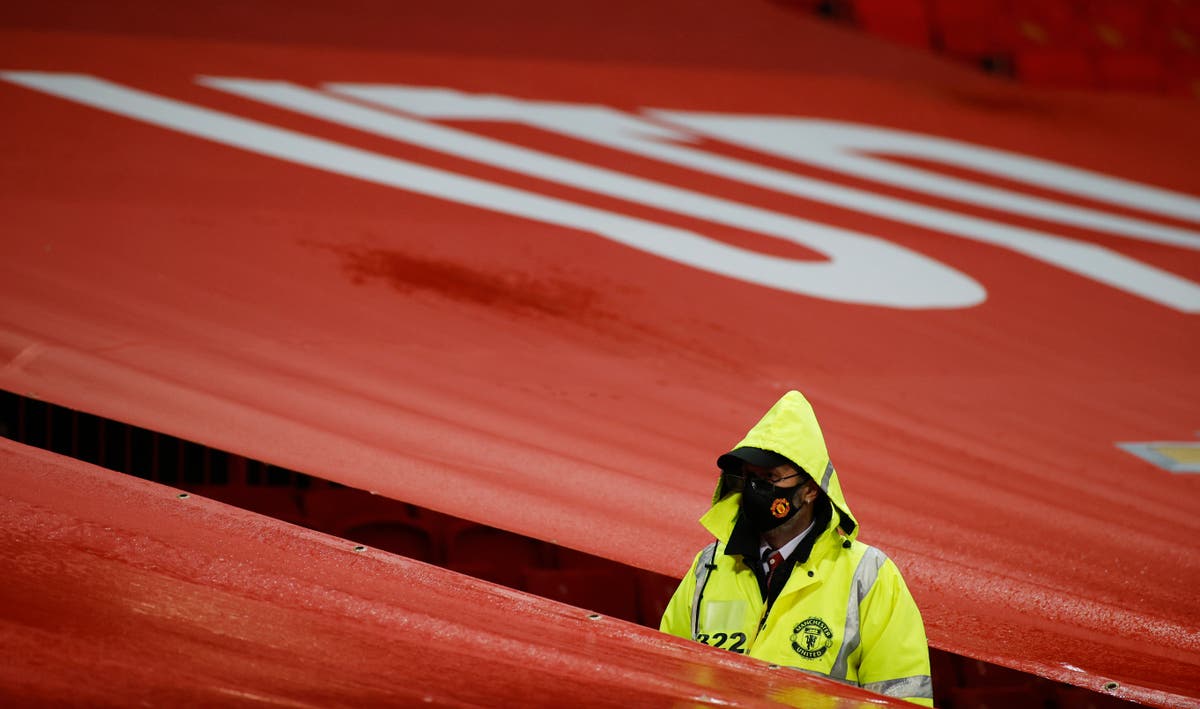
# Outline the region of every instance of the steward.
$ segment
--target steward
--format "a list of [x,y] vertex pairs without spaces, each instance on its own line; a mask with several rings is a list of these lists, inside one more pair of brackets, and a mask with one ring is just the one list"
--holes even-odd
[[811,405],[798,391],[784,395],[731,451],[717,459],[721,472],[710,509],[699,521],[716,539],[698,553],[666,609],[660,625],[661,631],[841,681],[929,707],[933,704],[927,641],[921,616],[896,566],[881,550],[856,540],[859,528],[847,504]]

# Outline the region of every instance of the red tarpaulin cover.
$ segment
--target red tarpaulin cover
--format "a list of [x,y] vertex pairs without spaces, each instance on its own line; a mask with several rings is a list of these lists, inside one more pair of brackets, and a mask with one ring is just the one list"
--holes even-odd
[[680,575],[705,536],[697,523],[714,483],[714,462],[785,389],[799,388],[813,401],[863,537],[895,557],[922,609],[934,646],[1095,689],[1115,680],[1119,695],[1165,706],[1200,699],[1199,477],[1154,466],[1116,444],[1172,441],[1167,457],[1187,471],[1200,419],[1198,107],[1162,99],[1033,93],[828,27],[770,3],[669,3],[524,4],[504,21],[483,7],[409,10],[395,17],[260,5],[252,12],[128,5],[128,14],[7,8],[0,40],[0,201],[4,217],[0,286],[0,386],[657,571]]
[[878,695],[660,634],[655,631],[484,582],[406,558],[369,549],[357,552],[351,543],[198,497],[179,498],[176,490],[0,439],[0,545],[5,581],[0,587],[0,633],[6,658],[0,667],[0,696],[8,706],[54,705],[123,706],[140,703],[167,706],[227,705],[305,707],[420,706],[673,706],[695,705],[868,707],[881,701]]

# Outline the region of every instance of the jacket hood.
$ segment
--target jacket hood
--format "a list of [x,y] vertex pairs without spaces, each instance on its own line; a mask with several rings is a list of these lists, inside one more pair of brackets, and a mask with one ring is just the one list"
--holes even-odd
[[[840,519],[837,525],[848,539],[854,539],[858,533],[858,525],[847,504],[836,472],[830,460],[822,433],[811,405],[799,391],[786,392],[732,450],[745,447],[762,449],[781,455],[799,467],[816,482],[832,504]],[[713,500],[715,508],[725,495],[724,476],[719,474]]]

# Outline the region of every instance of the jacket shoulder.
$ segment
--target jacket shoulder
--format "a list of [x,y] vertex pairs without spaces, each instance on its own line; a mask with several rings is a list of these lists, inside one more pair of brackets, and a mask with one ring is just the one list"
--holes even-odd
[[845,552],[840,561],[847,566],[854,568],[853,577],[861,582],[866,582],[866,588],[870,588],[878,579],[898,579],[902,581],[902,576],[898,567],[892,559],[883,550],[878,547],[854,540],[848,547],[844,546],[837,551]]

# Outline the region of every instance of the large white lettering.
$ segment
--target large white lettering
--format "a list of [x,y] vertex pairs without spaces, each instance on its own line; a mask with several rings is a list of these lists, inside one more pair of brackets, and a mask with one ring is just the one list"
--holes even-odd
[[[319,92],[284,82],[237,79],[203,78],[200,83],[235,94],[424,147],[582,189],[795,242],[827,255],[828,262],[791,262],[810,281],[793,283],[786,289],[846,302],[868,302],[903,307],[965,306],[982,301],[985,292],[970,279],[926,257],[876,237],[765,210],[537,151],[459,130],[347,102]],[[629,116],[624,116],[629,124],[664,135],[672,134]],[[739,274],[744,280],[759,281],[759,274],[748,272]],[[915,283],[922,279],[935,279],[919,292]],[[940,292],[941,303],[929,300],[929,290]],[[887,302],[879,302],[881,283],[887,290]],[[668,257],[687,262],[682,253],[667,253]],[[717,270],[714,264],[700,264],[708,270]],[[878,281],[869,285],[863,278]]]
[[438,151],[601,194],[801,244],[824,255],[826,260],[797,260],[756,252],[690,231],[417,164],[121,86],[89,76],[36,72],[10,72],[0,75],[9,81],[88,105],[264,155],[463,204],[587,232],[689,266],[778,289],[841,302],[904,308],[962,308],[982,302],[986,293],[976,281],[949,266],[878,237],[807,220],[531,149],[425,120],[463,119],[519,122],[638,155],[952,235],[1001,246],[1180,311],[1200,313],[1200,284],[1092,243],[840,185],[702,150],[689,145],[698,132],[747,148],[934,195],[1058,223],[1189,249],[1200,248],[1198,231],[1028,195],[895,163],[879,155],[910,156],[1185,220],[1200,220],[1200,200],[1186,195],[1020,155],[931,136],[812,119],[651,111],[647,119],[599,106],[525,101],[505,97],[470,95],[450,90],[386,85],[331,84],[327,93],[281,82],[210,78],[200,80],[208,86]]
[[[1007,248],[1124,291],[1184,312],[1200,312],[1200,284],[1094,244],[851,188],[691,148],[688,135],[604,107],[517,100],[498,96],[475,96],[449,90],[386,85],[331,84],[333,91],[428,118],[490,120],[519,122],[648,157],[937,231]],[[890,131],[848,126],[843,134],[830,128],[841,124],[804,119],[659,112],[651,114],[681,126],[760,151],[843,170],[853,174],[1023,214],[1125,236],[1190,248],[1200,247],[1200,233],[1007,191],[901,166],[869,156],[838,163],[850,151],[846,146],[914,156],[989,172],[1067,192],[1187,218],[1200,214],[1200,202],[1188,196],[1014,154],[904,133],[890,143],[880,138]],[[815,145],[836,133],[828,145]]]
[[1047,199],[948,176],[887,160],[884,156],[914,157],[1081,197],[1176,218],[1200,222],[1200,200],[1190,196],[1028,156],[934,136],[878,127],[811,119],[655,111],[651,114],[735,143],[835,171],[937,196],[1008,212],[1117,235],[1200,250],[1200,232],[1175,227]]
[[843,302],[905,308],[948,308],[975,305],[986,297],[982,288],[969,278],[933,260],[878,239],[826,227],[811,242],[824,245],[830,261],[800,261],[747,250],[693,232],[492,183],[287,130],[129,88],[89,76],[36,72],[9,72],[2,75],[7,80],[63,98],[259,154],[463,204],[588,232],[689,266],[786,291]]

